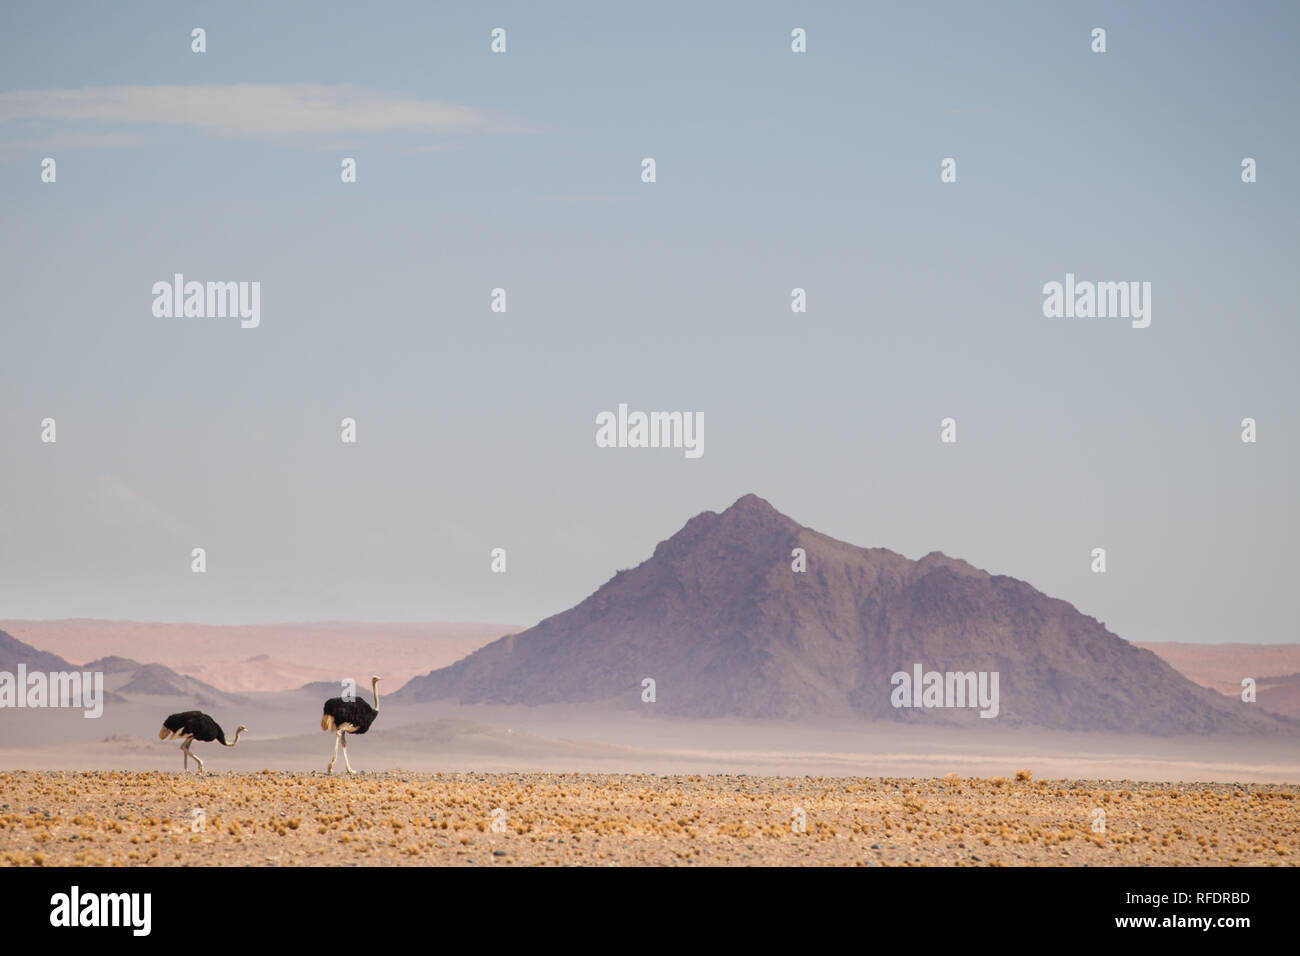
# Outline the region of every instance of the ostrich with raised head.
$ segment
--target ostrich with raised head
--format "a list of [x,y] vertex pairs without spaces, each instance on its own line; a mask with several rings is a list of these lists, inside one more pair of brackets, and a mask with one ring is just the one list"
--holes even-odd
[[233,741],[227,742],[222,727],[210,716],[197,710],[172,714],[167,717],[159,733],[159,739],[184,738],[184,742],[180,748],[184,756],[183,770],[188,770],[188,761],[191,757],[197,762],[199,772],[204,772],[204,762],[189,749],[195,740],[206,742],[216,740],[225,746],[232,747],[236,745],[241,734],[248,729],[242,724],[238,726]]
[[338,697],[328,699],[324,704],[320,726],[323,731],[335,733],[336,737],[333,756],[327,767],[327,774],[332,772],[332,768],[338,757],[340,742],[343,748],[343,754],[348,773],[353,773],[347,753],[346,737],[347,733],[360,734],[366,733],[377,716],[379,703],[377,685],[381,678],[377,676],[372,676],[372,691],[375,703],[373,709],[369,704],[357,697],[350,698]]

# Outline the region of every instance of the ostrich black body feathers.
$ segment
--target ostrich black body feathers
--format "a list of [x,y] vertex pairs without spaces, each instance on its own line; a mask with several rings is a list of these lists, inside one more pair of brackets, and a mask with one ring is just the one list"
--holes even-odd
[[379,713],[376,709],[360,698],[349,700],[339,697],[327,699],[324,704],[321,724],[322,730],[342,730],[347,733],[360,734],[366,733]]
[[206,742],[215,740],[225,745],[226,741],[223,730],[211,716],[198,711],[188,711],[174,714],[167,717],[159,734],[159,739],[165,739],[171,736],[193,737],[195,741]]

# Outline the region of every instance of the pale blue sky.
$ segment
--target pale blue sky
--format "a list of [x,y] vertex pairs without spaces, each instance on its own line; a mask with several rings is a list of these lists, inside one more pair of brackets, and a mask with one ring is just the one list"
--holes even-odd
[[[918,556],[938,549],[1070,601],[1130,640],[1296,641],[1297,314],[1297,7],[1293,4],[898,4],[883,9],[859,4],[363,4],[331,12],[319,4],[7,4],[0,13],[0,243],[6,276],[0,342],[0,617],[82,616],[223,622],[344,618],[534,621],[577,602],[695,514],[754,491],[797,520],[844,540]],[[262,325],[152,317],[150,285],[178,271],[194,279],[262,281]],[[705,455],[595,448],[595,414],[618,405],[705,413]],[[1070,271],[1082,278],[1152,282],[1153,324],[1043,318],[1041,286]],[[296,84],[316,84],[337,101],[315,127],[282,106]],[[262,92],[181,90],[164,110],[149,88],[263,84]],[[99,118],[71,118],[57,90],[107,103]],[[339,443],[341,417],[359,420],[359,444]],[[359,183],[339,183],[341,157],[358,158]],[[492,576],[487,553],[506,546],[510,571]],[[957,446],[938,443],[942,417],[958,419]],[[58,445],[38,442],[43,417],[58,419]],[[507,28],[509,53],[490,55],[489,32]],[[1240,443],[1239,421],[1259,420],[1259,444]],[[509,313],[488,311],[492,287],[508,289]],[[792,287],[808,289],[809,313],[790,314]],[[193,546],[208,549],[208,574],[189,573]],[[1240,183],[1241,157],[1259,161],[1259,183]],[[41,157],[58,159],[58,183],[39,182]],[[789,52],[792,27],[808,29],[808,54]],[[1089,552],[1107,547],[1109,573],[1091,574]],[[641,157],[656,157],[659,182],[640,183]],[[943,157],[958,159],[958,183],[938,182]],[[1089,52],[1092,27],[1108,29],[1108,53]],[[207,29],[208,53],[190,53],[191,27]]]

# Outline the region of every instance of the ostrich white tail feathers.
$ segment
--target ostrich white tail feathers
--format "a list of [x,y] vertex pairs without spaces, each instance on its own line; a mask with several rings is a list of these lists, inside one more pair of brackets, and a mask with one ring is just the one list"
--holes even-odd
[[323,714],[320,725],[322,731],[331,731],[335,730],[334,718],[328,714]]

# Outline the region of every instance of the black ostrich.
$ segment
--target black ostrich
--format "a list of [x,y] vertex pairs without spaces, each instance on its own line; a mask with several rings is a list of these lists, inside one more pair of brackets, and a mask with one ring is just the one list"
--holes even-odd
[[364,701],[358,698],[348,699],[337,697],[329,699],[324,703],[320,726],[323,732],[333,731],[336,736],[334,752],[327,768],[327,774],[332,772],[332,768],[337,758],[341,742],[348,773],[354,773],[347,756],[346,741],[346,733],[365,734],[378,714],[378,696],[377,685],[381,678],[377,676],[372,676],[372,691],[375,703],[373,708]]
[[240,734],[246,731],[246,727],[239,724],[233,741],[227,742],[222,729],[212,717],[199,711],[186,711],[168,716],[159,732],[159,740],[180,737],[186,738],[181,747],[184,757],[183,769],[188,770],[188,761],[192,756],[198,764],[200,773],[204,771],[203,761],[198,756],[191,753],[189,748],[195,740],[206,742],[216,740],[225,746],[233,747],[237,744]]

